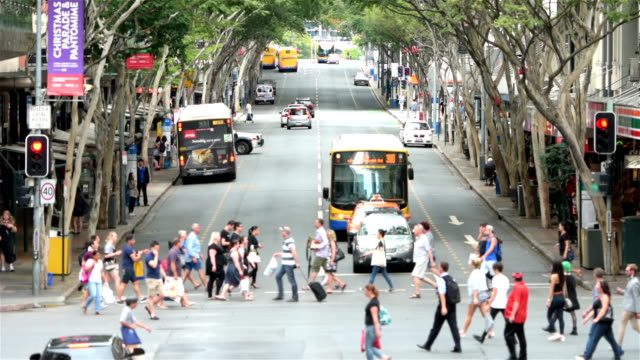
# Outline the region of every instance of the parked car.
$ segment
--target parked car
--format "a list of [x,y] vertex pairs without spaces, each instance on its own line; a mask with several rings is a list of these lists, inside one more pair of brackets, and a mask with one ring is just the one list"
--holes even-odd
[[295,99],[295,103],[297,104],[301,104],[305,105],[310,113],[312,118],[315,118],[315,112],[314,107],[315,107],[310,97],[299,97]]
[[332,53],[328,55],[328,58],[327,63],[330,64],[339,64],[340,58],[338,54],[336,53]]
[[287,121],[286,126],[288,131],[293,127],[306,127],[310,130],[312,127],[311,116],[308,111],[307,107],[303,105],[299,107],[293,107],[285,109],[287,113]]
[[[348,217],[347,230],[348,253],[353,253],[353,240],[361,226],[363,220],[368,214],[375,213],[384,213],[382,212],[390,213],[401,214],[398,204],[393,202],[386,202],[380,195],[376,194],[368,201],[363,201],[357,204],[354,209],[352,215]],[[410,218],[409,214],[406,218]]]
[[242,132],[238,132],[234,131],[234,144],[236,153],[241,155],[248,154],[252,152],[254,148],[264,146],[264,139],[262,134],[256,133]]
[[387,265],[397,264],[407,268],[413,268],[413,241],[410,227],[405,217],[400,214],[386,213],[372,213],[364,217],[359,230],[354,239],[353,250],[353,272],[369,271],[371,262],[371,256],[362,257],[362,255],[367,253],[376,248],[379,241],[377,238],[378,229],[382,229],[386,231],[385,240],[385,249],[387,260]]
[[142,348],[137,348],[133,352],[129,352],[120,336],[114,335],[80,335],[78,336],[66,336],[55,338],[49,340],[43,352],[31,355],[29,360],[38,360],[97,359],[112,359],[119,360],[128,359],[145,353]]
[[354,76],[354,85],[356,86],[361,85],[368,86],[370,85],[369,80],[369,75],[363,72],[357,72]]
[[423,121],[417,121],[408,121],[400,128],[400,132],[399,136],[400,140],[405,146],[412,145],[423,145],[429,147],[433,147],[432,136],[432,130],[429,126],[427,122]]

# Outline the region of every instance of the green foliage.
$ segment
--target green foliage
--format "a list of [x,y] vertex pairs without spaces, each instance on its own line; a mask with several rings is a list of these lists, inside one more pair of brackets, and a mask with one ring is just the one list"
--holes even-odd
[[546,147],[546,150],[544,154],[540,155],[541,164],[545,170],[546,174],[546,181],[558,187],[564,187],[568,179],[575,176],[575,168],[571,159],[570,149],[566,143],[562,142],[562,143],[553,145]]

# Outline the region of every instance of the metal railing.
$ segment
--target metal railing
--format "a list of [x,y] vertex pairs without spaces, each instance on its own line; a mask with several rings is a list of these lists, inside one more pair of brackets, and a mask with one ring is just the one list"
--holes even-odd
[[29,32],[33,32],[33,26],[34,4],[32,0],[0,0],[0,30],[16,30]]

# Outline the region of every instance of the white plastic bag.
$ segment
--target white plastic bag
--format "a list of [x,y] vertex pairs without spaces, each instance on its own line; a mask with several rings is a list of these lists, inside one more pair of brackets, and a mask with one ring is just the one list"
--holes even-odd
[[107,283],[103,283],[102,296],[103,299],[106,304],[111,304],[115,303],[116,300],[114,295],[112,291]]
[[269,276],[273,275],[278,266],[278,263],[275,257],[271,257],[271,258],[268,264],[263,273],[265,276]]

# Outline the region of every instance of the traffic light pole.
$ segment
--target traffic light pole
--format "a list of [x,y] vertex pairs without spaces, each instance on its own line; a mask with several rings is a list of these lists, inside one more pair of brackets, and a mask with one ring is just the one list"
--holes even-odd
[[[606,227],[607,235],[607,250],[608,254],[605,258],[605,268],[608,274],[614,274],[614,270],[612,264],[612,242],[611,244],[612,236],[611,226],[612,226],[611,220],[612,196],[613,189],[609,189],[609,195],[606,196],[607,216],[607,223]],[[606,173],[610,175],[610,166],[612,166],[612,155],[608,153],[607,158],[606,169]]]
[[[40,200],[40,178],[34,178],[34,193],[33,228],[33,295],[38,296],[40,292],[40,248],[40,242],[42,211]],[[42,0],[37,0],[37,13],[36,50],[35,48],[36,64],[35,93],[36,106],[42,105],[43,103],[41,88],[42,80],[42,46],[41,42],[42,34]],[[33,129],[31,133],[39,134],[40,130]]]

